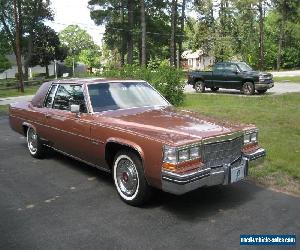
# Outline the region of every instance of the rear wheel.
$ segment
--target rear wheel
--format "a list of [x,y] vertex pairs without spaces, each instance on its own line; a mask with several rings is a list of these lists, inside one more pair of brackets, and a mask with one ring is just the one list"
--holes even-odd
[[258,90],[256,91],[260,94],[263,94],[267,92],[267,89],[263,89],[265,90]]
[[28,149],[32,157],[37,158],[43,158],[45,153],[45,147],[42,143],[39,136],[33,128],[29,127],[27,130],[27,143]]
[[203,81],[197,81],[194,86],[196,92],[200,93],[198,92],[203,93],[205,92],[205,85]]
[[145,178],[142,163],[140,158],[136,154],[131,151],[127,150],[120,150],[115,157],[113,168],[113,177],[116,188],[119,195],[122,200],[127,203],[134,206],[139,206],[145,204],[149,199],[151,195],[151,188],[148,184]]
[[254,84],[251,82],[246,82],[243,84],[242,91],[245,95],[253,95],[255,91]]
[[216,92],[220,89],[217,87],[211,87],[211,91],[214,92]]

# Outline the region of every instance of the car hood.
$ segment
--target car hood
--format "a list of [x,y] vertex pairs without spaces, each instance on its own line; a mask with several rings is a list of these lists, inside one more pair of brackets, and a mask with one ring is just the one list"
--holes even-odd
[[253,125],[234,124],[227,121],[219,120],[205,116],[199,113],[184,110],[180,110],[173,107],[158,108],[143,108],[114,111],[110,111],[95,115],[95,121],[107,126],[116,127],[120,129],[129,131],[158,140],[162,141],[167,144],[176,145],[181,145],[198,141],[200,141],[205,138],[223,135],[247,129],[253,128]]

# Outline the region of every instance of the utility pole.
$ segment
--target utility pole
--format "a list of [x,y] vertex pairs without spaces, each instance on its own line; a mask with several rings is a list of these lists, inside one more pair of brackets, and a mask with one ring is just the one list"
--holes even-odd
[[72,61],[72,69],[73,73],[72,77],[75,77],[75,60],[73,56]]
[[262,70],[263,70],[264,64],[264,15],[263,4],[263,0],[259,0],[258,6],[259,16],[259,69]]
[[146,29],[145,12],[145,4],[144,0],[140,0],[140,5],[141,5],[140,9],[141,15],[141,27],[142,31],[141,40],[142,40],[141,45],[141,64],[142,66],[146,66]]
[[20,32],[20,26],[19,13],[20,11],[17,6],[17,0],[13,0],[13,9],[15,25],[16,35],[16,58],[18,70],[19,80],[19,89],[23,94],[24,90],[24,79],[22,66],[21,55],[21,51]]
[[176,66],[176,34],[177,16],[177,0],[172,0],[171,5],[171,29],[170,46],[170,65],[172,66]]
[[57,79],[57,62],[58,61],[54,60],[54,67],[55,79]]

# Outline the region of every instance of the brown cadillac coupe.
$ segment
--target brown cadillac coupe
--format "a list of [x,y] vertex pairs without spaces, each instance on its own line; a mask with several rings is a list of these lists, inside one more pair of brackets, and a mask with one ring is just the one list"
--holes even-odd
[[182,194],[204,186],[225,185],[239,181],[247,176],[249,163],[265,157],[265,150],[258,146],[258,129],[252,125],[241,125],[213,119],[200,114],[182,110],[173,107],[147,82],[138,80],[78,79],[67,79],[69,80],[47,82],[42,85],[31,102],[23,102],[15,103],[10,106],[10,124],[12,129],[26,136],[29,152],[33,157],[42,158],[46,151],[50,148],[88,164],[111,173],[118,193],[122,200],[132,205],[141,205],[149,198],[153,187],[175,194]]

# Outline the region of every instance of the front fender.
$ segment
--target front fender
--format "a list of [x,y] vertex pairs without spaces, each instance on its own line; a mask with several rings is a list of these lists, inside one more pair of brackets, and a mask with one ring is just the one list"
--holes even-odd
[[143,162],[144,160],[144,152],[141,147],[137,144],[129,140],[121,138],[111,137],[106,140],[105,147],[106,145],[106,144],[111,142],[120,144],[126,146],[127,146],[137,151],[139,154]]

